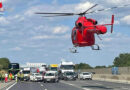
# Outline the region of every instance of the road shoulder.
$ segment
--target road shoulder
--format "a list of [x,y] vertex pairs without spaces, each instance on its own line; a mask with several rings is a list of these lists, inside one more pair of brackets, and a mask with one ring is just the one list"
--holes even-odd
[[17,81],[13,80],[11,81],[10,81],[6,83],[1,83],[0,81],[0,90],[5,90],[16,82]]

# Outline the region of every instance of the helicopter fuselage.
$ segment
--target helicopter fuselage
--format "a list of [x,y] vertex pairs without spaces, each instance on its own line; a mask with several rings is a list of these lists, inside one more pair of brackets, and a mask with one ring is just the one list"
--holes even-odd
[[72,30],[71,39],[72,37],[72,42],[75,47],[82,47],[95,45],[95,35],[93,34],[104,34],[108,31],[107,30],[106,26],[101,25],[97,25],[97,21],[93,19],[87,19],[86,17],[82,16],[81,17],[80,16],[76,22],[75,21],[75,26]]

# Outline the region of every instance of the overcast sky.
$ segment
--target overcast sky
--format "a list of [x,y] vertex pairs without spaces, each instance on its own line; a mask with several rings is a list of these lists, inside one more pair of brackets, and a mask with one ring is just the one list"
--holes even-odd
[[110,27],[108,27],[108,32],[104,35],[100,35],[103,40],[99,40],[97,36],[95,35],[96,40],[96,44],[100,44],[101,50],[99,51],[93,51],[90,47],[78,48],[79,53],[75,54],[73,54],[69,52],[69,48],[73,47],[71,39],[71,31],[75,24],[75,22],[78,17],[79,16],[67,17],[56,17],[46,18],[40,17],[43,15],[37,15],[33,13],[38,12],[75,12],[75,13],[84,11],[90,7],[95,4],[98,4],[98,6],[92,9],[95,10],[112,7],[114,6],[118,6],[130,3],[130,0],[1,0],[3,1],[3,5],[6,10],[3,15],[0,16],[0,57],[5,57],[9,58],[11,62],[17,62],[21,64],[25,64],[27,62],[41,62],[49,64],[60,63],[60,60],[63,58],[68,61],[74,61],[72,62],[77,63],[84,62],[90,64],[91,66],[102,65],[112,65],[114,58],[120,54],[121,53],[129,53],[130,51],[130,6],[122,8],[115,9],[113,10],[100,12],[87,15],[86,16],[86,17],[96,19],[100,25],[102,23],[110,23],[111,21],[111,15],[114,14],[115,16],[115,20],[114,31],[111,35],[110,31]]

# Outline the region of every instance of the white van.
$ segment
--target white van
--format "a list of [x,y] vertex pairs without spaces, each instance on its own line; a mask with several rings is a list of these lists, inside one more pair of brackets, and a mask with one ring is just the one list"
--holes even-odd
[[43,80],[43,76],[41,74],[37,73],[32,73],[30,76],[30,81],[42,81]]

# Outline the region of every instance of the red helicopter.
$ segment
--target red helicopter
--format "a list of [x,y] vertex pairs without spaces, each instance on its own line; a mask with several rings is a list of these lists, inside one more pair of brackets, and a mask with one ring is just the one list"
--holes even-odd
[[42,14],[51,15],[49,16],[42,16],[44,17],[48,17],[63,16],[68,16],[79,15],[79,17],[75,23],[75,25],[73,29],[72,28],[72,32],[71,36],[72,42],[74,46],[75,47],[70,49],[70,51],[73,53],[77,53],[77,51],[76,47],[84,47],[89,46],[93,49],[91,50],[100,50],[100,49],[99,45],[95,44],[95,34],[99,35],[101,34],[105,34],[107,31],[107,27],[105,26],[110,25],[111,25],[111,33],[113,32],[114,16],[113,14],[112,16],[111,23],[109,24],[96,25],[99,23],[95,20],[90,18],[86,18],[85,15],[86,14],[92,13],[96,13],[100,11],[104,11],[113,9],[123,7],[130,5],[130,4],[120,6],[116,7],[109,8],[105,9],[102,9],[94,11],[89,12],[89,10],[90,10],[98,5],[96,4],[94,5],[85,11],[81,13],[76,13],[78,14],[74,13],[50,13],[38,12],[35,14]]

